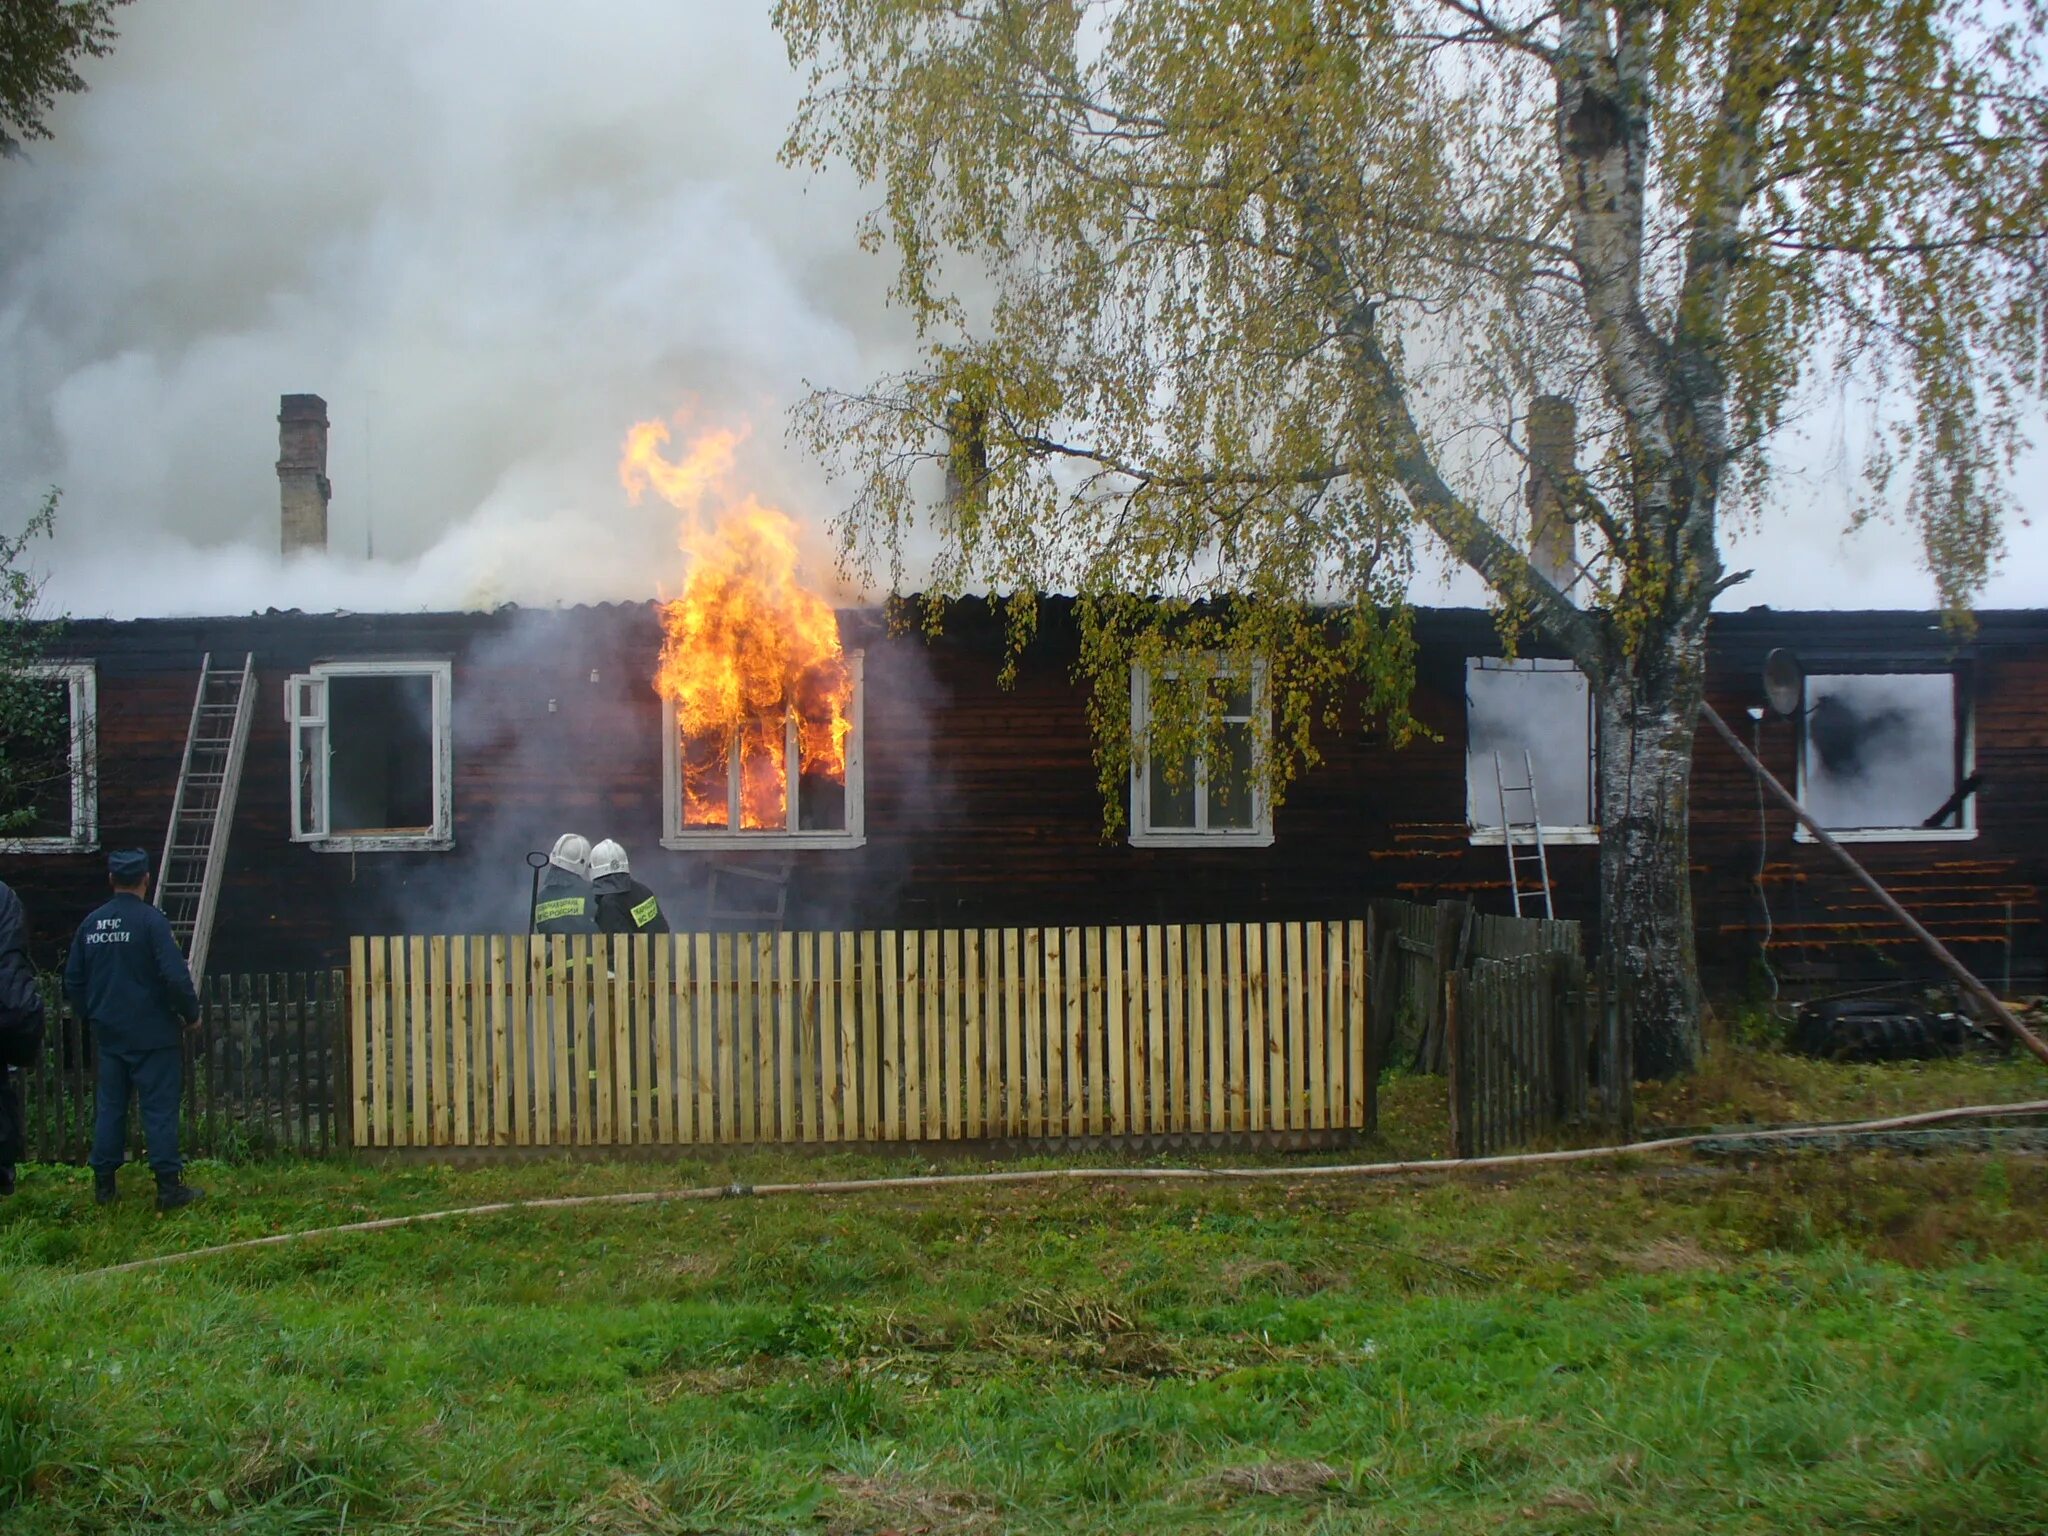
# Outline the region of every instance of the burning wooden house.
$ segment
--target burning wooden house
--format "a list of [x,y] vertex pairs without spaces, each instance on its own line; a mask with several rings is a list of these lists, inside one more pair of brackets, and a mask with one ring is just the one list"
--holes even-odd
[[[690,465],[664,461],[652,439],[626,475],[684,507],[693,581],[677,600],[555,610],[73,621],[52,638],[43,667],[69,721],[71,773],[35,828],[0,845],[0,873],[27,899],[44,965],[104,889],[102,848],[132,844],[173,853],[165,894],[206,919],[214,967],[255,971],[342,962],[352,933],[523,932],[530,916],[527,855],[566,830],[622,842],[678,927],[878,928],[1355,918],[1374,897],[1461,898],[1506,911],[1513,815],[1496,762],[1526,763],[1541,792],[1541,837],[1557,916],[1596,917],[1598,848],[1590,700],[1584,678],[1542,649],[1507,662],[1486,612],[1442,609],[1419,614],[1416,713],[1433,735],[1399,750],[1357,729],[1319,741],[1322,760],[1276,809],[1255,792],[1228,793],[1229,763],[1162,791],[1142,769],[1132,777],[1127,828],[1106,839],[1070,607],[1051,600],[1010,690],[998,686],[1003,636],[988,603],[956,603],[942,636],[892,633],[879,609],[837,609],[796,584],[788,527],[766,507],[734,522],[695,519]],[[1763,656],[1791,647],[1806,663],[1803,708],[1747,726],[1759,755],[1929,923],[1984,974],[2040,977],[2045,963],[2041,886],[2048,869],[2048,612],[1988,612],[1961,638],[1929,614],[1754,611],[1718,617],[1710,635],[1710,697],[1739,728],[1761,698]],[[1872,977],[1922,966],[1916,950],[1773,806],[1722,744],[1703,732],[1696,750],[1692,846],[1702,962],[1724,984],[1740,986],[1762,961],[1787,978]],[[286,523],[303,529],[311,447],[287,441]],[[1264,705],[1255,679],[1242,690],[1242,732],[1256,732]],[[313,412],[288,410],[287,433],[306,438]],[[1141,720],[1150,678],[1132,680]]]

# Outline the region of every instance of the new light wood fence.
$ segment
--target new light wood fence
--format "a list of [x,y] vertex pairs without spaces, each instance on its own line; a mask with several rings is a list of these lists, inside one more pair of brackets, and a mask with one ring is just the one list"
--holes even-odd
[[350,1053],[356,1147],[491,1147],[905,1141],[1364,1131],[1373,1126],[1375,1062],[1368,1061],[1364,922],[674,935],[605,938],[373,937],[353,940]]

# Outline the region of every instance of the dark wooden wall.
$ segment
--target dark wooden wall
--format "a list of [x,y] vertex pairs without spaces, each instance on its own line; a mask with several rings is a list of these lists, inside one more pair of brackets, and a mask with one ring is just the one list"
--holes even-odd
[[[452,615],[265,615],[239,619],[73,622],[55,649],[96,661],[99,687],[102,845],[161,848],[200,655],[256,653],[260,689],[213,950],[220,970],[261,970],[338,962],[351,932],[505,931],[524,927],[530,876],[522,857],[567,830],[620,840],[681,925],[703,912],[712,860],[750,856],[661,850],[660,707],[648,682],[659,633],[649,605]],[[791,922],[810,927],[1238,920],[1357,916],[1373,896],[1466,897],[1495,912],[1509,906],[1503,851],[1469,846],[1465,822],[1463,659],[1499,649],[1484,612],[1423,613],[1415,711],[1435,735],[1396,752],[1354,718],[1319,742],[1325,761],[1289,792],[1270,848],[1148,849],[1105,838],[1067,609],[1050,604],[1012,692],[999,690],[996,626],[982,607],[962,605],[938,641],[886,635],[872,612],[844,615],[848,641],[866,650],[866,846],[776,853],[794,859]],[[320,660],[445,658],[454,663],[456,849],[438,853],[323,854],[289,841],[284,678]],[[2005,966],[2005,903],[2012,902],[2018,974],[2042,972],[2043,788],[2048,785],[2048,614],[1988,614],[1965,652],[1976,690],[1978,764],[1987,774],[1974,842],[1860,846],[1859,851],[1975,963],[1995,977]],[[1717,739],[1703,732],[1696,750],[1694,860],[1701,954],[1721,986],[1747,986],[1758,965],[1763,918],[1755,878],[1761,846],[1779,972],[1797,980],[1875,976],[1918,963],[1815,847],[1794,843],[1787,817],[1767,815],[1761,845],[1753,783]],[[1948,655],[1955,646],[1924,614],[1777,614],[1759,611],[1716,620],[1710,688],[1716,704],[1744,731],[1762,656],[1773,644],[1847,656]],[[29,903],[41,961],[56,962],[72,928],[105,890],[101,856],[0,855],[0,872]],[[1553,848],[1559,917],[1597,919],[1597,849]],[[1763,727],[1764,755],[1790,780],[1793,729],[1777,721]]]

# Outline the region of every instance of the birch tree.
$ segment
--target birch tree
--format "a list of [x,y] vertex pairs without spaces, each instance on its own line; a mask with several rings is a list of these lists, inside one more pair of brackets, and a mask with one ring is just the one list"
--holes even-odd
[[[1355,676],[1400,738],[1409,646],[1401,599],[1419,560],[1441,550],[1485,578],[1511,631],[1532,623],[1584,670],[1596,699],[1603,930],[1638,985],[1642,1069],[1669,1074],[1695,1060],[1699,1003],[1688,876],[1687,794],[1710,607],[1742,574],[1723,567],[1726,528],[1788,513],[1771,468],[1790,415],[1845,395],[1874,423],[1852,516],[1906,519],[1945,604],[1961,614],[1999,556],[2011,471],[2041,384],[2044,316],[2044,4],[1924,0],[1211,0],[779,0],[775,20],[808,84],[785,158],[813,168],[841,159],[880,190],[863,237],[898,260],[894,294],[920,326],[920,364],[903,375],[815,394],[799,421],[854,483],[837,528],[852,567],[894,581],[915,548],[936,592],[1012,588],[1020,630],[1038,590],[1078,592],[1111,818],[1129,755],[1128,666],[1172,653],[1268,659],[1276,721],[1261,767],[1276,793],[1315,760],[1313,727]],[[1576,467],[1557,488],[1579,530],[1582,567],[1568,592],[1531,566],[1517,524],[1528,406],[1543,394],[1571,401],[1579,424]],[[1153,724],[1199,744],[1214,734],[1196,688],[1182,717]]]

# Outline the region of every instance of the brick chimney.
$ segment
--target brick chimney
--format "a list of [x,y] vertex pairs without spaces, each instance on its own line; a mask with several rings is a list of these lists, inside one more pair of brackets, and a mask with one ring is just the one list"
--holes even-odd
[[328,422],[324,398],[311,394],[288,394],[281,396],[278,418],[280,453],[276,468],[280,484],[281,546],[283,554],[328,548],[328,506],[333,489],[326,473]]
[[1560,491],[1560,481],[1575,474],[1576,413],[1571,401],[1555,396],[1540,396],[1531,403],[1527,431],[1530,463],[1527,496],[1530,518],[1529,551],[1532,566],[1567,595],[1578,577],[1575,525]]

